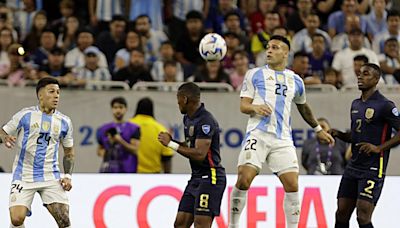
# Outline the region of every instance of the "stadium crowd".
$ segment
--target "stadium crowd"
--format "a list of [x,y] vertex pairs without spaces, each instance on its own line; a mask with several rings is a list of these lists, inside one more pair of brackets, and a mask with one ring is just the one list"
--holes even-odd
[[[247,69],[265,65],[266,54],[265,48],[270,36],[277,34],[285,36],[292,42],[289,63],[290,68],[303,78],[306,85],[315,84],[330,84],[338,88],[345,86],[356,86],[356,76],[359,62],[363,60],[380,65],[384,73],[381,83],[389,85],[400,84],[400,17],[398,1],[382,0],[220,0],[92,0],[83,1],[63,0],[54,1],[33,0],[7,0],[0,4],[0,78],[11,86],[23,86],[27,80],[37,80],[46,76],[55,76],[63,86],[93,89],[86,84],[92,80],[127,82],[131,88],[137,81],[180,82],[184,81],[207,82],[226,82],[238,91]],[[201,37],[210,32],[215,32],[223,35],[227,45],[227,55],[222,61],[206,62],[199,56],[198,47]]]

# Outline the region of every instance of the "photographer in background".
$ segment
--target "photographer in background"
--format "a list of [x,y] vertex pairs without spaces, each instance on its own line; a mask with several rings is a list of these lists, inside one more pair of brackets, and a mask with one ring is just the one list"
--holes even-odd
[[130,122],[125,121],[124,117],[127,111],[127,101],[122,97],[117,97],[111,100],[111,107],[114,121],[101,126],[97,131],[97,139],[99,145],[97,151],[98,156],[102,157],[103,161],[100,170],[101,173],[137,173],[137,151],[139,146],[140,132],[139,126]]
[[[334,146],[320,142],[316,137],[314,137],[304,141],[303,146],[301,157],[302,165],[306,170],[308,175],[336,175],[343,174],[346,163],[345,157],[347,146],[345,142],[341,140],[337,139]],[[322,118],[316,119],[323,129],[328,132],[330,126],[326,118]]]

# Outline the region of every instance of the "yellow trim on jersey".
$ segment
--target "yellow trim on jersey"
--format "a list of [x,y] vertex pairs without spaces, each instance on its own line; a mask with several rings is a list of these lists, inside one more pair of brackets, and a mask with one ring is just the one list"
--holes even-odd
[[211,168],[211,182],[212,184],[216,184],[217,180],[216,173],[216,169],[215,168]]
[[379,167],[380,165],[379,170],[379,172],[378,177],[381,178],[382,178],[383,170],[383,156],[380,157],[380,162]]

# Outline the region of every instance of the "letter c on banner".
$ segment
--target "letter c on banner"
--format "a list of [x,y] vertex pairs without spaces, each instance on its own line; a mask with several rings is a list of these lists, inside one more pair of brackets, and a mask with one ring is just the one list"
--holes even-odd
[[104,221],[104,209],[106,204],[111,198],[115,196],[120,195],[130,196],[131,194],[131,187],[128,185],[122,185],[120,186],[114,186],[107,189],[102,192],[98,197],[94,205],[93,214],[94,223],[96,228],[107,228],[107,226]]
[[174,187],[166,186],[159,186],[161,187],[156,187],[151,189],[145,193],[144,194],[140,200],[137,210],[137,221],[140,228],[150,228],[150,226],[147,220],[147,213],[148,207],[152,200],[157,197],[160,196],[166,195],[171,196],[180,201],[180,200],[182,196],[182,191],[179,189]]

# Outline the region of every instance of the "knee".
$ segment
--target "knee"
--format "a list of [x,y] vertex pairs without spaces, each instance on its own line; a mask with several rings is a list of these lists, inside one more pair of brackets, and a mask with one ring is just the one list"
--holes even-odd
[[182,220],[176,219],[174,223],[174,228],[186,228],[185,225],[184,221]]
[[252,178],[248,176],[244,175],[239,175],[238,178],[236,185],[237,188],[241,190],[248,190],[250,187],[252,180]]
[[351,214],[349,215],[346,210],[342,210],[338,208],[335,214],[336,221],[343,222],[348,222],[350,220]]
[[63,228],[68,227],[72,224],[70,224],[70,220],[69,217],[61,217],[63,218],[59,218],[57,222],[60,228]]
[[286,193],[287,192],[298,192],[298,183],[295,181],[291,181],[293,182],[287,182],[284,187]]
[[363,225],[368,224],[371,222],[371,218],[370,214],[367,211],[363,210],[359,210],[358,208],[357,213],[357,220],[359,225]]
[[212,219],[210,223],[208,220],[207,220],[195,218],[194,221],[194,227],[197,228],[207,228],[211,227]]
[[20,215],[11,215],[11,222],[13,226],[19,226],[23,225],[25,217],[26,216]]

